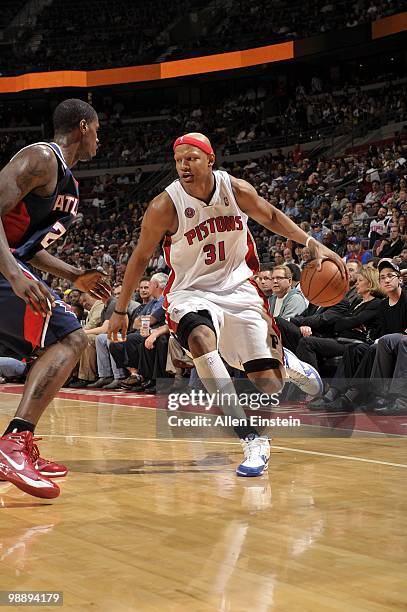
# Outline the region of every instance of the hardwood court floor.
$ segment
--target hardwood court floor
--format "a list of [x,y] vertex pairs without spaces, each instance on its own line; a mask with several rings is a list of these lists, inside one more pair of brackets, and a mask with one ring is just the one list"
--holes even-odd
[[[0,483],[0,590],[63,591],[65,610],[138,611],[277,611],[281,612],[352,611],[382,612],[407,609],[407,449],[406,438],[363,437],[341,438],[275,438],[269,475],[253,479],[236,478],[234,471],[241,458],[240,444],[227,440],[161,440],[155,438],[155,409],[120,405],[115,397],[116,405],[57,398],[41,420],[38,434],[45,434],[40,446],[43,455],[67,463],[71,471],[61,483],[62,495],[52,502],[27,496],[8,483]],[[0,426],[4,428],[18,403],[18,395],[1,393]]]

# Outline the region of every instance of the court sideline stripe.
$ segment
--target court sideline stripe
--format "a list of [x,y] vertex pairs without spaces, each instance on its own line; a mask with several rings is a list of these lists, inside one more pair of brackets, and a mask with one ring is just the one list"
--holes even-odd
[[[86,436],[66,434],[41,434],[42,438],[51,437],[74,438],[118,440],[150,441],[161,442],[185,442],[215,444],[240,445],[240,442],[220,442],[204,440],[193,440],[146,438],[120,437],[98,436]],[[272,444],[272,448],[283,450],[290,452],[295,452],[342,459],[396,467],[407,468],[407,464],[401,464],[377,460],[362,458],[353,456],[341,455],[316,451],[311,451],[303,449],[295,449]],[[82,401],[98,405],[100,404],[94,400],[82,400],[74,398],[60,398],[56,397],[53,401],[57,400],[74,401]],[[157,410],[157,407],[145,407],[137,406],[137,408],[152,410]],[[128,405],[120,404],[113,404],[116,406],[129,407]],[[364,434],[363,430],[357,430],[359,432]],[[101,405],[107,405],[103,403]]]
[[[196,443],[232,445],[236,445],[240,446],[240,442],[215,441],[186,439],[146,438],[133,437],[111,436],[94,436],[70,434],[42,434],[41,438],[50,438],[54,437],[67,438],[114,440],[161,442]],[[356,457],[354,456],[344,455],[299,449],[272,444],[270,448],[291,452],[295,452],[314,455],[362,462],[396,467],[407,468],[407,464],[402,464],[378,460]]]

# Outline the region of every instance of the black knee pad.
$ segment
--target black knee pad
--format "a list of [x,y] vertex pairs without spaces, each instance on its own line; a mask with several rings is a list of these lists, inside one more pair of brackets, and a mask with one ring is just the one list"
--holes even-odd
[[199,310],[201,311],[188,313],[182,317],[178,325],[176,335],[179,343],[184,349],[189,350],[188,339],[191,332],[198,326],[203,325],[212,330],[217,335],[211,317],[208,311],[204,310]]
[[259,359],[251,360],[243,364],[244,369],[247,374],[264,371],[271,369],[280,369],[281,363],[277,359],[269,358],[261,358]]

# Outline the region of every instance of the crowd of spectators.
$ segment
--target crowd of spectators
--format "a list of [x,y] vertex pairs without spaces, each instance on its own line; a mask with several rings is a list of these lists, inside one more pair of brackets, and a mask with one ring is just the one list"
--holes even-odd
[[327,0],[308,0],[303,2],[280,0],[261,0],[249,5],[241,0],[225,3],[219,11],[217,18],[217,24],[212,32],[208,32],[195,40],[186,42],[179,41],[170,58],[176,58],[191,54],[193,50],[201,55],[203,48],[208,52],[221,51],[265,45],[286,40],[299,39],[343,28],[352,28],[390,15],[404,9],[402,0],[338,0],[334,2]]
[[[398,12],[404,8],[402,0],[341,0],[337,2],[326,0],[307,0],[303,2],[282,0],[261,0],[248,6],[246,2],[212,2],[210,18],[207,14],[207,3],[195,0],[187,5],[179,0],[132,3],[121,0],[115,2],[94,0],[84,3],[77,0],[54,0],[45,6],[34,24],[29,24],[16,31],[14,44],[4,49],[0,63],[0,72],[9,74],[16,71],[37,71],[67,69],[100,68],[148,63],[156,61],[163,55],[168,59],[262,45],[280,41],[301,38],[340,28],[351,28]],[[28,42],[33,34],[43,36],[40,45],[21,44],[21,38]],[[198,14],[189,36],[185,35],[190,13]],[[14,14],[13,6],[16,2],[6,2],[5,11],[10,15]],[[205,11],[205,18],[198,15],[201,10]],[[205,25],[195,27],[200,22]]]
[[[406,233],[407,192],[405,175],[407,171],[405,158],[407,135],[404,131],[396,135],[392,142],[381,146],[372,145],[363,152],[348,154],[339,158],[325,158],[308,159],[301,148],[296,148],[285,155],[280,149],[256,160],[223,163],[222,167],[238,178],[246,179],[255,186],[260,195],[282,210],[299,224],[306,232],[327,244],[343,257],[356,258],[365,264],[370,259],[392,256],[399,264]],[[96,178],[83,180],[81,187],[82,206],[75,227],[62,242],[53,247],[55,254],[73,264],[89,267],[103,266],[113,283],[122,280],[127,261],[137,241],[141,222],[149,197],[142,201],[138,201],[136,185],[142,175],[139,171],[135,174],[112,175],[106,174]],[[302,266],[302,258],[307,256],[307,250],[285,242],[259,226],[251,225],[261,262],[281,263],[292,260]],[[165,266],[162,256],[155,252],[148,267],[148,272],[161,271]],[[69,288],[66,282],[61,284],[55,278],[52,285],[63,290]]]
[[[145,121],[138,121],[138,108],[131,97],[124,106],[119,97],[105,96],[99,100],[98,111],[101,128],[99,136],[101,144],[98,156],[84,168],[105,168],[135,166],[170,162],[172,141],[181,133],[198,131],[209,134],[219,156],[311,141],[316,142],[329,135],[350,134],[356,138],[385,123],[407,121],[407,79],[393,79],[389,73],[380,80],[360,86],[350,83],[335,89],[329,81],[325,82],[317,76],[291,84],[277,80],[245,89],[238,93],[229,93],[208,102],[190,106],[166,105],[150,109]],[[36,106],[29,108],[27,104],[15,105],[5,102],[0,105],[0,117],[4,126],[0,141],[0,165],[4,165],[18,149],[36,140],[43,140],[48,129],[47,121],[52,114],[51,109],[41,115]]]

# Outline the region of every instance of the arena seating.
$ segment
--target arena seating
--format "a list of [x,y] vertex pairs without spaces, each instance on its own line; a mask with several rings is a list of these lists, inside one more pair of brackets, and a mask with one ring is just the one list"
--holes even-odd
[[[97,68],[132,65],[254,46],[315,35],[331,30],[354,27],[396,13],[404,8],[403,0],[390,0],[385,3],[378,0],[342,0],[334,3],[327,0],[307,0],[303,2],[282,0],[261,0],[248,9],[246,3],[214,0],[210,3],[194,0],[187,5],[179,0],[168,2],[161,0],[151,3],[131,3],[121,0],[114,3],[94,0],[85,3],[75,0],[67,3],[62,0],[53,0],[37,17],[35,25],[15,30],[10,46],[4,49],[0,62],[0,71],[4,74],[45,70]],[[17,3],[7,2],[7,9],[2,24],[7,25]],[[69,44],[70,38],[74,36],[75,44]],[[16,44],[24,38],[25,44]],[[69,54],[65,51],[69,45]]]

